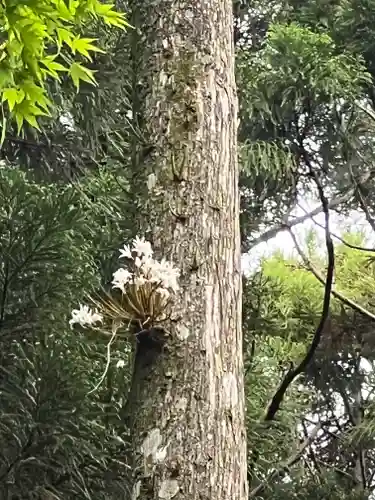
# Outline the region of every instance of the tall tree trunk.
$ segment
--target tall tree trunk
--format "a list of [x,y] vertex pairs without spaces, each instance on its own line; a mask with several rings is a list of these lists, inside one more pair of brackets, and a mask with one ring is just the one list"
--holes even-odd
[[133,21],[137,29],[133,34],[139,108],[135,116],[145,141],[138,155],[138,165],[134,188],[140,202],[138,206],[141,233],[150,239],[158,255],[172,260],[181,269],[180,290],[171,318],[162,329],[139,334],[132,385],[128,405],[136,458],[133,499],[243,500],[247,498],[241,315],[241,290],[237,145],[237,102],[235,89],[232,8],[232,0],[134,0]]

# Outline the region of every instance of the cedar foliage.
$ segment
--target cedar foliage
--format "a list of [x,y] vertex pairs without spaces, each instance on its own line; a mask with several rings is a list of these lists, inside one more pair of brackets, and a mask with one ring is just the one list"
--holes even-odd
[[[32,172],[25,172],[13,167],[2,167],[0,171],[0,232],[1,276],[0,280],[1,326],[0,397],[1,415],[0,438],[0,498],[7,498],[102,498],[127,498],[126,434],[120,416],[123,404],[122,391],[127,383],[123,373],[112,368],[105,386],[93,394],[89,394],[102,372],[105,361],[105,339],[87,339],[86,335],[74,333],[68,329],[68,314],[81,298],[82,290],[97,288],[99,284],[97,276],[105,276],[106,270],[101,261],[107,266],[114,254],[112,246],[119,237],[121,229],[115,209],[105,200],[109,192],[113,200],[121,192],[114,176],[107,173],[100,178],[87,176],[78,189],[71,185],[35,182]],[[126,358],[126,346],[120,344],[113,354],[114,360]],[[95,210],[89,199],[95,195]]]
[[[110,281],[118,248],[130,234],[130,220],[122,215],[129,213],[127,172],[124,168],[128,162],[130,121],[123,118],[129,110],[130,69],[125,75],[120,64],[128,61],[127,32],[110,30],[99,24],[89,24],[82,39],[91,38],[90,30],[95,32],[106,52],[98,52],[91,64],[98,66],[97,85],[81,82],[79,95],[69,78],[46,80],[44,89],[54,103],[53,116],[39,119],[39,131],[24,122],[21,136],[13,126],[10,114],[1,152],[2,164],[0,171],[0,405],[0,499],[38,499],[129,498],[127,433],[123,423],[122,414],[129,375],[125,368],[131,347],[120,341],[112,352],[113,362],[103,385],[94,393],[90,393],[102,375],[106,361],[106,338],[93,337],[84,332],[77,334],[68,328],[69,313],[82,299],[83,290],[96,290]],[[114,368],[119,360],[126,362],[123,370]]]

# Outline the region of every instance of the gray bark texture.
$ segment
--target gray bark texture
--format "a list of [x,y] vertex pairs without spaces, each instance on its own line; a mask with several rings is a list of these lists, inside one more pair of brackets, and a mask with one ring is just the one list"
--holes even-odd
[[134,371],[128,405],[135,457],[133,500],[243,500],[247,499],[246,456],[241,318],[241,287],[237,142],[237,102],[234,73],[234,50],[232,36],[232,0],[136,0],[132,9],[134,70],[136,85],[134,119],[142,134],[134,159],[135,163],[134,189],[139,201],[137,218],[142,222],[138,233],[150,239],[158,256],[172,260],[181,271],[180,290],[171,317],[161,328],[145,331],[138,335]]

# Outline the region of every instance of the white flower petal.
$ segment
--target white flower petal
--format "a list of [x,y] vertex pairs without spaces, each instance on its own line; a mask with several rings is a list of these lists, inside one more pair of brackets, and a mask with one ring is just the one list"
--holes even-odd
[[124,248],[122,249],[120,249],[120,258],[125,258],[132,259],[132,253],[130,248],[129,245],[124,245]]
[[142,266],[143,262],[141,261],[143,260],[138,257],[136,257],[134,262],[136,267],[138,267],[138,268]]
[[144,237],[140,238],[137,236],[133,241],[133,245],[132,250],[138,254],[140,256],[144,256],[147,258],[151,257],[153,254],[151,243],[143,238]]
[[140,262],[136,260],[136,264],[140,269],[141,273],[147,278],[147,280],[158,285],[165,289],[168,289],[175,292],[179,289],[178,282],[178,278],[180,274],[179,269],[175,268],[172,263],[163,258],[161,262],[155,260],[151,258],[145,258]]
[[148,280],[143,276],[137,276],[134,278],[134,282],[136,286],[143,286]]
[[92,311],[87,305],[80,304],[80,308],[78,309],[72,310],[72,317],[69,322],[71,327],[77,323],[84,327],[87,326],[91,326],[98,322],[103,322],[103,315],[99,314],[97,310]]
[[119,268],[113,275],[113,281],[112,279],[113,288],[118,288],[124,292],[125,286],[127,284],[133,280],[133,274],[126,269],[122,268]]

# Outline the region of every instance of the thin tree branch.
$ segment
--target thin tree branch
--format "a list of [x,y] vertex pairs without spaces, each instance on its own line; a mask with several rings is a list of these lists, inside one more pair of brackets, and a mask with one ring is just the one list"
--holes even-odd
[[250,352],[248,364],[245,370],[245,377],[246,377],[252,368],[253,366],[254,357],[256,344],[254,338],[252,338],[251,345],[251,350]]
[[[302,223],[323,212],[323,209],[321,205],[306,214],[281,223],[266,231],[256,238],[249,241],[250,250],[251,249],[263,242],[266,242],[276,236],[280,232],[291,228]],[[328,208],[333,209],[350,200],[354,194],[358,186],[366,183],[374,176],[375,172],[371,171],[364,174],[358,179],[355,181],[356,183],[355,187],[351,187],[342,195],[335,198],[328,203]]]
[[[355,384],[356,386],[354,394],[354,400],[352,412],[354,422],[357,429],[363,421],[364,417],[363,405],[362,390],[363,389],[362,382],[359,378],[360,374],[361,352],[357,355],[354,369],[355,373]],[[367,486],[366,460],[365,452],[361,438],[358,442],[354,471],[354,475],[357,481],[362,485],[362,489],[365,490]]]
[[[358,246],[350,243],[338,235],[334,233],[331,230],[331,236],[333,237],[342,243],[349,248],[366,252],[373,253],[375,252],[375,248],[371,248]],[[314,219],[314,217],[311,217],[312,222],[316,225],[324,229],[326,227],[325,226]],[[307,212],[303,207],[299,207],[303,210],[304,210],[306,214]]]
[[[321,472],[321,469],[316,459],[316,456],[314,451],[311,445],[311,440],[308,446],[309,450],[308,454],[317,472]],[[306,424],[304,420],[302,420],[302,426],[305,439],[308,439],[309,433],[308,435],[308,430]],[[322,428],[322,425],[319,421],[319,423]]]
[[[15,144],[17,144],[25,146],[29,146],[29,147],[38,149],[43,148],[48,148],[53,146],[57,146],[55,144],[51,144],[39,142],[31,141],[33,140],[23,139],[18,137],[14,137],[8,136],[5,139],[6,142],[11,142]],[[59,145],[58,147],[63,147]]]
[[282,464],[278,469],[274,471],[268,476],[267,480],[263,482],[254,488],[249,494],[249,498],[253,498],[264,490],[269,483],[278,476],[284,471],[286,471],[296,463],[299,461],[306,448],[309,447],[317,435],[321,427],[320,423],[315,426],[315,427],[311,433],[303,442],[298,450],[296,454],[289,458],[286,463]]
[[374,232],[375,232],[375,222],[369,211],[367,204],[363,196],[362,192],[361,185],[356,179],[353,172],[352,168],[350,168],[350,174],[352,181],[355,186],[355,194],[357,194],[360,205],[365,215],[367,221],[371,227]]
[[345,391],[345,387],[343,387],[343,383],[341,383],[340,378],[337,385],[337,389],[342,399],[346,413],[347,413],[350,424],[354,427],[356,426],[350,403],[348,396]]
[[360,186],[358,186],[357,191],[359,202],[362,209],[365,214],[366,219],[367,221],[370,225],[373,231],[375,232],[375,222],[369,211],[367,204],[364,197]]
[[328,462],[324,462],[322,459],[318,459],[318,460],[322,465],[325,468],[329,468],[334,471],[339,475],[352,481],[353,479],[352,475],[343,470],[340,469],[336,466]]
[[[375,315],[347,297],[333,288],[332,289],[332,295],[339,300],[349,307],[366,317],[375,322]],[[320,281],[324,286],[325,282],[324,279],[312,264],[309,260],[307,256],[302,249],[292,231],[289,231],[294,243],[296,249],[303,261],[306,268],[311,271],[318,281]]]
[[334,247],[330,233],[329,220],[329,204],[317,175],[311,167],[310,169],[316,183],[321,201],[323,211],[325,215],[325,238],[327,251],[328,261],[322,312],[320,321],[316,329],[313,339],[305,356],[296,368],[292,368],[288,371],[272,399],[265,416],[265,421],[272,421],[278,411],[288,388],[297,376],[304,372],[306,368],[311,361],[319,344],[324,327],[329,314],[330,302],[334,270]]

